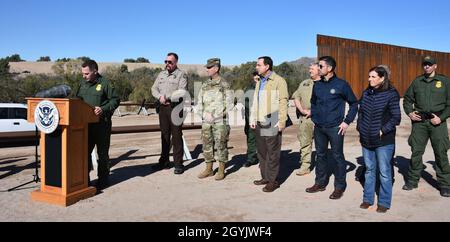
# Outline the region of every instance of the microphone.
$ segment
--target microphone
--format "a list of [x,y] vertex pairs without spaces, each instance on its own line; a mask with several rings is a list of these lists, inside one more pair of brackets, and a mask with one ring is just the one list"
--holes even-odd
[[36,94],[35,97],[42,98],[65,98],[69,96],[71,92],[71,88],[67,85],[64,84],[62,85],[55,86],[47,90],[41,91]]

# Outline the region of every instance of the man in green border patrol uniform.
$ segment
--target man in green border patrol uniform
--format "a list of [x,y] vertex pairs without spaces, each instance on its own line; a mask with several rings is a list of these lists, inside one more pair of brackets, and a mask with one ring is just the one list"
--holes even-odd
[[448,78],[442,75],[436,74],[437,65],[436,61],[433,57],[427,56],[423,59],[422,64],[425,73],[414,80],[406,92],[404,98],[404,109],[412,121],[412,131],[408,141],[412,151],[411,161],[406,183],[403,187],[403,190],[411,190],[418,187],[418,183],[423,167],[422,158],[429,138],[435,154],[437,179],[440,189],[441,196],[450,197],[450,167],[447,152],[450,147],[446,120],[450,115],[450,82]]
[[244,91],[244,98],[245,108],[244,112],[245,120],[244,132],[247,138],[247,162],[243,165],[246,167],[250,167],[259,163],[257,155],[256,144],[256,135],[255,130],[250,128],[250,116],[251,108],[253,104],[254,93],[256,84],[260,79],[260,77],[257,71],[252,73],[253,78],[251,82]]
[[109,154],[110,140],[112,123],[111,118],[115,110],[119,106],[120,100],[118,95],[116,92],[114,87],[111,82],[103,78],[98,72],[98,66],[96,62],[92,60],[87,60],[82,65],[82,74],[85,81],[82,82],[76,94],[76,96],[82,99],[93,108],[95,115],[99,116],[99,122],[90,124],[89,123],[88,148],[89,159],[88,163],[89,171],[91,171],[93,167],[91,158],[91,154],[96,144],[97,146],[97,152],[99,157],[98,162],[98,180],[96,186],[98,190],[104,189],[108,185],[109,171],[110,173]]
[[300,113],[299,122],[299,127],[297,135],[298,140],[300,144],[300,160],[301,166],[299,170],[295,175],[302,176],[306,175],[310,173],[311,161],[312,146],[313,140],[314,124],[311,119],[311,99],[314,82],[321,79],[320,75],[319,62],[315,62],[310,64],[309,71],[311,78],[304,81],[300,83],[298,88],[292,96],[294,99],[295,105]]
[[214,180],[223,180],[225,177],[225,166],[228,159],[228,150],[227,146],[229,138],[230,128],[228,120],[228,112],[232,106],[232,97],[229,83],[219,75],[221,66],[220,59],[218,58],[212,58],[207,61],[206,66],[209,79],[203,83],[198,96],[198,104],[197,112],[202,118],[202,130],[203,154],[205,159],[206,169],[197,177],[201,179],[209,177],[213,175],[213,165],[214,161],[219,161],[219,168]]

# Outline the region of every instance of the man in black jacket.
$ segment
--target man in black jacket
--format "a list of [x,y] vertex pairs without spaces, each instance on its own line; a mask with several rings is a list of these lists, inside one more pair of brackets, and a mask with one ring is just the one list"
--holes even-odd
[[[311,113],[312,119],[315,125],[314,132],[314,137],[317,155],[316,175],[315,184],[311,187],[306,189],[306,192],[313,193],[325,190],[328,180],[328,169],[327,154],[328,144],[330,141],[334,162],[338,164],[335,173],[335,188],[334,192],[330,195],[330,199],[341,199],[346,188],[346,162],[343,151],[343,144],[345,132],[350,124],[355,119],[358,109],[358,102],[349,84],[344,80],[338,78],[335,74],[336,62],[333,57],[327,56],[319,58],[320,75],[323,78],[315,83],[311,99]],[[344,119],[345,111],[345,104],[346,102],[351,106],[346,117]]]

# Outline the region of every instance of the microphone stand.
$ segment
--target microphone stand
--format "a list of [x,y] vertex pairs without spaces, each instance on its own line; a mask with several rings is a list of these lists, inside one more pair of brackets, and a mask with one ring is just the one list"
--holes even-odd
[[20,185],[9,189],[6,191],[10,192],[15,190],[19,188],[34,182],[36,183],[40,182],[40,178],[38,172],[39,161],[38,156],[38,146],[39,142],[38,135],[38,130],[36,126],[35,129],[35,167],[35,175],[33,175],[33,180]]

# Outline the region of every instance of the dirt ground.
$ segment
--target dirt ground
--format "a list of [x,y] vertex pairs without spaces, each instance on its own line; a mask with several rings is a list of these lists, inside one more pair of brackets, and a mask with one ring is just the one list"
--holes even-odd
[[[333,189],[333,175],[326,191],[315,194],[306,194],[305,189],[314,183],[314,172],[304,177],[295,176],[295,172],[299,167],[299,145],[296,137],[297,125],[287,129],[283,136],[280,178],[282,183],[281,188],[272,193],[262,193],[262,187],[253,185],[252,181],[260,178],[259,167],[244,168],[246,147],[245,137],[242,126],[232,128],[229,145],[230,149],[230,160],[226,171],[227,177],[222,181],[215,181],[213,177],[201,180],[196,177],[204,167],[201,149],[200,130],[183,131],[193,159],[185,162],[188,170],[182,175],[173,175],[173,169],[159,171],[154,166],[158,161],[160,150],[160,132],[112,135],[110,154],[112,164],[111,175],[111,185],[100,194],[65,208],[31,201],[30,196],[31,191],[38,189],[38,184],[34,183],[11,192],[5,190],[32,180],[34,172],[34,147],[0,148],[0,221],[220,221],[231,222],[274,221],[450,221],[450,199],[441,197],[437,188],[433,151],[429,143],[424,156],[425,169],[419,184],[419,189],[408,192],[402,190],[410,156],[410,149],[406,141],[411,127],[408,118],[404,114],[401,125],[398,129],[392,208],[385,214],[377,214],[374,206],[365,211],[359,208],[362,198],[363,187],[355,178],[355,173],[360,170],[361,150],[354,122],[350,127],[345,139],[344,151],[348,166],[347,180],[348,186],[343,198],[335,201],[328,198]],[[157,115],[146,116],[129,115],[122,117],[114,117],[113,125],[119,126],[157,123]],[[290,116],[295,118],[294,109],[290,108]],[[90,176],[95,178],[94,171]]]

